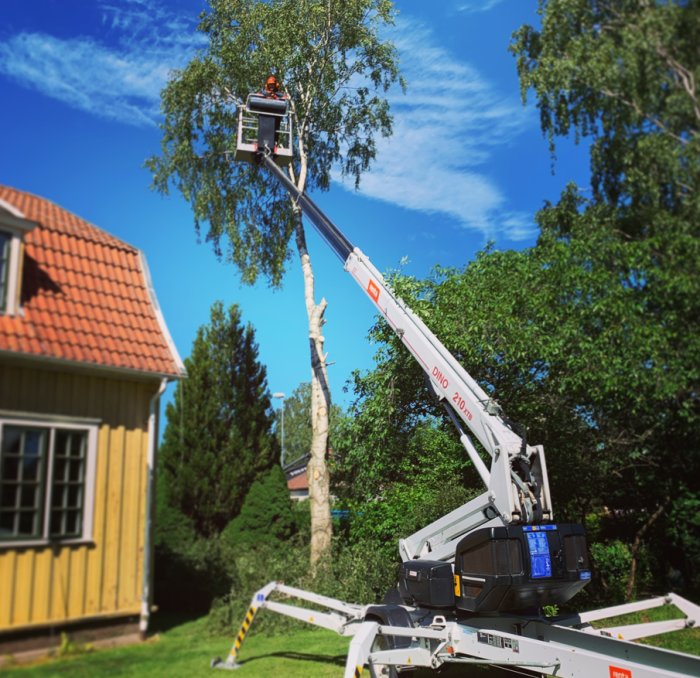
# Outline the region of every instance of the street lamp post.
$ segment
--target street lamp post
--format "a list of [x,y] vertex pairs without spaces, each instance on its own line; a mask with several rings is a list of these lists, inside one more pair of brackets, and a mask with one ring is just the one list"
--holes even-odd
[[283,469],[284,468],[285,458],[285,447],[284,424],[284,405],[285,393],[281,392],[276,392],[272,394],[272,398],[277,398],[281,400],[281,456],[280,463]]

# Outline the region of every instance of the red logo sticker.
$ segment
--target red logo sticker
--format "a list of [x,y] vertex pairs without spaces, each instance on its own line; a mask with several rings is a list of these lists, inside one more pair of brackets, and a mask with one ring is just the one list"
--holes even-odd
[[630,670],[611,666],[609,668],[609,678],[632,678],[632,673]]
[[367,290],[369,295],[376,304],[379,298],[380,290],[377,284],[372,280],[370,280],[368,286]]

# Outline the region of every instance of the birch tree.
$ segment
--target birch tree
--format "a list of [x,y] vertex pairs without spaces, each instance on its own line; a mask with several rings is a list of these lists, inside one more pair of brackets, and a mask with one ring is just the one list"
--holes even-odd
[[323,331],[327,301],[316,294],[312,264],[300,209],[268,174],[253,165],[233,161],[236,135],[236,102],[262,87],[267,76],[274,73],[290,103],[295,157],[287,172],[299,191],[328,190],[333,169],[353,179],[356,187],[375,156],[377,135],[389,136],[392,128],[386,91],[400,80],[395,47],[381,33],[393,21],[394,11],[391,0],[210,0],[210,10],[202,14],[198,29],[207,39],[201,52],[182,70],[174,73],[162,93],[162,154],[147,160],[157,190],[166,193],[174,186],[192,206],[196,229],[212,245],[217,255],[237,265],[245,283],[254,284],[261,275],[274,287],[280,286],[287,266],[296,251],[303,276],[311,363],[312,403],[312,437],[308,470],[312,525],[311,558],[312,567],[330,546],[332,530],[329,497],[329,476],[326,463],[330,398]]

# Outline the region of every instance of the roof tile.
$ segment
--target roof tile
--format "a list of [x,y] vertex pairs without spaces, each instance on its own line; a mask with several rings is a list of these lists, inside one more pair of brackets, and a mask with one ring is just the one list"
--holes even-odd
[[39,224],[25,236],[25,265],[23,269],[22,314],[12,317],[0,315],[0,350],[83,362],[165,375],[181,376],[179,357],[171,350],[168,337],[158,320],[142,269],[138,250],[49,201],[19,190],[0,185],[0,198],[21,211],[27,219]]

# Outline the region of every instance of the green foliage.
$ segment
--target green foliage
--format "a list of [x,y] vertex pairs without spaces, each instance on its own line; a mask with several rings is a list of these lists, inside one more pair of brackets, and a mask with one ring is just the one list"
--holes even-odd
[[[664,527],[666,534],[661,536],[665,541],[667,546],[676,550],[673,558],[668,557],[664,559],[666,578],[670,589],[680,589],[689,588],[697,595],[700,591],[700,496],[686,492],[677,498],[670,513],[668,520]],[[679,570],[679,563],[684,564],[683,568]]]
[[[601,569],[600,581],[609,598],[623,598],[634,568],[636,590],[647,587],[650,567],[660,589],[670,572],[687,583],[698,582],[694,559],[700,538],[692,517],[700,486],[700,232],[700,102],[692,84],[700,75],[700,57],[694,38],[700,24],[700,3],[567,0],[542,0],[542,29],[526,26],[516,33],[513,44],[524,94],[533,90],[553,149],[556,136],[571,133],[590,138],[593,193],[585,199],[576,186],[568,186],[556,205],[548,205],[536,216],[542,233],[535,247],[519,252],[500,252],[488,247],[465,269],[437,269],[427,281],[395,275],[391,283],[466,368],[504,408],[510,419],[525,425],[528,440],[545,445],[554,505],[559,519],[581,520],[592,513],[599,515],[598,533],[591,538],[593,559]],[[370,333],[379,346],[375,371],[355,377],[356,403],[339,467],[349,488],[366,482],[369,496],[387,496],[412,465],[422,473],[431,472],[430,455],[422,456],[410,447],[418,432],[437,439],[446,426],[418,368],[388,327],[379,322]],[[436,444],[446,457],[436,465],[448,467],[460,458],[459,448]]]
[[[331,551],[319,561],[312,572],[308,566],[308,502],[296,502],[294,509],[298,524],[307,525],[292,538],[283,542],[268,538],[261,524],[257,539],[240,529],[243,522],[237,519],[221,534],[222,561],[225,565],[231,590],[213,605],[209,623],[214,630],[241,623],[255,590],[274,580],[329,596],[362,604],[381,601],[388,590],[396,585],[399,560],[398,539],[464,502],[468,497],[464,489],[449,477],[441,483],[396,486],[385,496],[370,502],[358,502],[349,507],[350,516],[341,535],[334,539]],[[272,614],[255,621],[257,631],[283,631],[293,628],[294,622]],[[251,489],[250,495],[263,493]]]
[[[658,509],[662,517],[643,535],[647,545],[669,539],[667,506],[674,512],[681,496],[696,493],[699,466],[697,438],[689,408],[679,407],[679,396],[686,388],[692,399],[698,341],[687,320],[685,329],[651,313],[637,289],[620,281],[620,269],[610,264],[633,254],[601,220],[590,225],[596,210],[569,220],[572,235],[569,239],[553,238],[545,229],[537,247],[521,252],[485,251],[463,270],[439,269],[426,281],[396,276],[391,283],[492,396],[498,399],[511,419],[525,423],[529,440],[545,446],[554,505],[559,519],[580,520],[593,509],[608,506],[617,518],[606,525],[605,540],[615,534],[630,545]],[[477,482],[465,474],[466,455],[449,438],[449,427],[423,382],[421,370],[382,322],[371,330],[380,347],[375,371],[355,378],[357,400],[338,467],[347,488],[369,488],[365,497],[391,495],[391,485],[406,483],[411,476],[432,474],[431,483],[463,474],[469,487]],[[677,545],[674,550],[646,548],[666,556],[654,564],[658,582],[663,581],[670,562],[686,574],[691,568],[692,547]],[[677,342],[683,342],[689,352],[676,352]],[[434,474],[436,468],[451,469],[452,473]],[[694,532],[690,527],[686,536],[692,541]]]
[[[474,474],[459,442],[445,423],[437,418],[429,416],[417,417],[424,405],[415,400],[402,400],[403,379],[410,380],[421,389],[423,385],[421,375],[408,361],[401,359],[396,364],[382,361],[376,370],[364,376],[355,373],[354,380],[356,393],[361,394],[351,408],[350,416],[344,419],[335,440],[335,454],[332,460],[333,478],[336,495],[351,504],[361,505],[387,495],[395,486],[420,488],[414,499],[419,500],[430,486],[438,487],[453,482],[470,484],[475,481]],[[405,412],[406,408],[415,410],[413,417]]]
[[211,310],[210,323],[199,329],[189,358],[185,360],[188,378],[179,383],[173,401],[166,408],[167,426],[160,451],[161,474],[168,491],[168,503],[190,519],[197,534],[207,537],[217,534],[239,511],[247,489],[257,476],[274,465],[279,453],[272,431],[273,415],[266,379],[266,369],[258,362],[258,351],[252,326],[242,327],[239,309],[234,305],[225,313],[221,303],[215,303]]
[[233,162],[232,153],[236,143],[236,102],[261,88],[268,73],[276,73],[291,104],[296,159],[290,175],[300,188],[329,188],[331,167],[338,166],[357,183],[376,155],[375,136],[391,134],[391,119],[384,93],[399,77],[394,46],[380,37],[380,29],[393,21],[393,7],[390,0],[345,0],[339,3],[322,0],[211,0],[211,11],[203,14],[199,29],[207,38],[207,47],[181,71],[175,73],[162,93],[163,123],[162,156],[148,159],[156,189],[166,193],[172,183],[192,205],[197,229],[206,221],[208,228],[206,239],[212,243],[218,255],[222,255],[222,241],[229,244],[226,255],[240,269],[246,282],[253,283],[261,273],[275,285],[280,283],[289,254],[288,243],[300,220],[284,191],[267,174],[246,163]]
[[[321,559],[312,573],[308,566],[308,545],[296,538],[283,544],[266,542],[225,551],[231,590],[214,603],[209,618],[210,628],[215,631],[237,628],[244,618],[254,593],[270,581],[282,581],[287,584],[350,602],[367,603],[380,601],[388,589],[396,585],[398,559],[385,556],[386,549],[378,548],[377,542],[371,541],[349,543],[345,540],[335,539],[331,551]],[[254,625],[254,633],[286,632],[295,628],[296,622],[278,615],[258,615]],[[393,552],[398,553],[395,542]]]
[[159,609],[172,612],[205,613],[209,610],[212,600],[226,593],[229,587],[229,578],[217,540],[204,538],[198,535],[191,520],[169,502],[168,487],[160,476],[157,485],[155,540],[155,560],[154,597]]
[[[296,387],[291,395],[284,400],[284,455],[285,465],[300,459],[309,454],[311,448],[312,432],[311,399],[311,382],[305,382]],[[339,430],[343,417],[343,410],[337,405],[331,404],[329,414],[329,447],[335,448],[335,440],[339,437]],[[277,419],[276,434],[281,448],[282,445],[281,410],[277,410]]]
[[469,500],[473,495],[462,486],[459,478],[445,477],[439,480],[430,474],[427,478],[416,477],[413,482],[407,483],[396,482],[388,486],[384,494],[372,499],[357,498],[348,502],[351,516],[349,520],[348,530],[350,543],[362,544],[375,550],[381,550],[391,561],[398,562],[398,540],[416,531]]
[[[603,481],[598,488],[599,500],[621,516],[621,533],[629,543],[642,535],[654,556],[658,580],[670,569],[697,585],[697,570],[692,563],[699,536],[686,509],[688,497],[697,497],[700,490],[699,390],[700,366],[700,100],[694,85],[700,75],[700,55],[695,37],[700,26],[700,3],[620,0],[603,3],[580,0],[542,0],[542,28],[524,26],[516,33],[512,48],[517,57],[523,93],[534,91],[543,128],[553,146],[557,136],[572,133],[591,140],[592,198],[584,200],[573,186],[568,188],[557,205],[547,207],[538,215],[542,233],[537,249],[551,269],[552,282],[562,282],[557,296],[573,311],[574,341],[566,344],[566,365],[580,370],[561,384],[571,392],[590,393],[586,410],[597,444],[594,452]],[[649,522],[657,512],[660,517],[651,529]]]
[[[254,593],[271,581],[282,581],[290,585],[301,585],[308,572],[308,548],[296,540],[285,543],[269,540],[235,546],[222,534],[222,549],[229,585],[229,589],[214,601],[208,619],[208,625],[213,632],[223,632],[238,628],[245,617]],[[295,622],[282,615],[259,615],[254,624],[254,633],[283,632],[295,628]]]
[[618,539],[608,543],[595,542],[589,545],[593,569],[606,594],[605,599],[610,603],[621,603],[626,601],[626,590],[632,559],[629,547]]
[[222,532],[221,537],[232,549],[253,545],[264,542],[279,543],[289,539],[294,531],[295,522],[285,476],[280,467],[276,464],[274,467],[254,481],[245,498],[240,512]]
[[55,656],[62,658],[83,654],[94,652],[94,646],[90,643],[78,643],[71,638],[67,632],[61,632],[60,637],[60,643],[55,652]]
[[394,557],[387,557],[385,548],[376,542],[356,540],[351,542],[336,540],[330,554],[320,562],[312,578],[307,579],[307,588],[335,598],[359,604],[381,602],[387,591],[396,586],[398,571],[398,555],[397,542],[393,543]]
[[[621,0],[594,2],[590,0],[540,0],[541,30],[525,25],[515,34],[512,50],[517,56],[523,97],[531,88],[536,96],[542,127],[553,145],[557,135],[591,136],[593,143],[591,154],[595,201],[621,208],[626,218],[623,228],[634,234],[650,235],[664,224],[653,217],[658,210],[680,216],[697,207],[697,194],[700,109],[694,85],[700,64],[696,39],[700,25],[700,4],[695,0],[680,2]],[[646,213],[647,219],[634,218]]]

